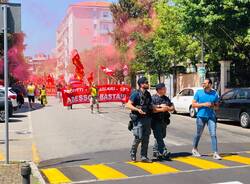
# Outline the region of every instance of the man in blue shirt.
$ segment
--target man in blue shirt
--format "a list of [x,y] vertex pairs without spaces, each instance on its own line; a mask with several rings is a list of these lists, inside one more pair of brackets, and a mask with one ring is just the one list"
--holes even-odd
[[137,149],[140,143],[141,143],[141,161],[144,162],[151,162],[147,155],[148,153],[148,149],[149,139],[151,132],[151,116],[153,109],[152,103],[152,99],[150,94],[147,90],[149,89],[149,86],[147,78],[143,77],[138,80],[138,82],[139,90],[136,90],[131,94],[130,99],[127,104],[127,106],[131,111],[130,115],[131,119],[133,122],[133,130],[132,130],[134,137],[134,139],[130,153],[131,159],[132,161],[136,161],[136,157]]
[[207,124],[211,138],[211,145],[213,153],[213,158],[217,160],[218,160],[222,159],[218,153],[216,130],[217,125],[216,120],[215,108],[218,107],[218,103],[219,99],[218,95],[216,91],[212,89],[212,83],[211,79],[205,79],[203,86],[204,89],[200,90],[197,91],[194,97],[192,104],[193,108],[198,108],[197,118],[196,122],[197,128],[196,134],[194,138],[193,144],[193,148],[192,152],[193,156],[199,157],[201,156],[199,152],[198,151],[198,145],[205,126]]

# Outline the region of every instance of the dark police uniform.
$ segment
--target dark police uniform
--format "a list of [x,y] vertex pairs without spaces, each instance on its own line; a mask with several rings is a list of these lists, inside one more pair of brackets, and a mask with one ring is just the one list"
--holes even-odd
[[[156,153],[156,155],[160,154],[163,155],[167,150],[164,141],[165,136],[166,138],[166,132],[167,126],[170,122],[170,113],[168,112],[160,112],[158,113],[154,113],[152,116],[152,128],[155,139],[155,143],[153,148],[154,156]],[[152,96],[152,100],[153,106],[161,105],[162,104],[166,104],[167,106],[171,106],[173,105],[169,98],[166,96],[160,96],[157,94],[156,94]]]
[[136,156],[137,149],[139,144],[141,143],[141,157],[147,157],[148,148],[150,133],[151,135],[151,116],[153,107],[152,104],[152,99],[150,94],[147,90],[143,93],[141,90],[137,90],[132,93],[130,99],[133,103],[134,106],[138,108],[143,110],[146,114],[147,115],[142,115],[135,111],[131,112],[130,116],[133,121],[133,130],[132,130],[134,137],[134,139],[131,150],[130,152],[131,156]]

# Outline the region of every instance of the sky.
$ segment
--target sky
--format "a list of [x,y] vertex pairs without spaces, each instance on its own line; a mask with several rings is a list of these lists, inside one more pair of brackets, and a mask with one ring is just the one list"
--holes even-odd
[[[53,49],[55,48],[56,44],[56,30],[60,23],[63,19],[66,14],[66,11],[69,5],[78,2],[82,2],[87,1],[85,0],[10,0],[10,2],[17,3],[21,3],[22,21],[22,30],[26,35],[25,43],[27,46],[25,52],[25,56],[33,56],[38,53],[50,54]],[[116,0],[101,0],[106,1],[112,2]],[[89,2],[94,0],[88,0]],[[101,1],[97,0],[95,1]]]

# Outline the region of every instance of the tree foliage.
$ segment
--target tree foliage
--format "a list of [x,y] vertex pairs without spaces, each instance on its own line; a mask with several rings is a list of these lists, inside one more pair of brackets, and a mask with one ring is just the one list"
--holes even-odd
[[218,60],[232,60],[235,65],[235,71],[238,71],[239,77],[243,83],[242,79],[247,78],[244,73],[250,72],[250,1],[248,0],[218,0],[214,1],[202,0],[177,0],[176,5],[183,13],[183,26],[185,33],[194,35],[198,37],[203,37],[205,41],[206,45],[206,60],[211,70],[218,70]]
[[223,59],[231,59],[248,60],[249,62],[250,56],[249,50],[250,48],[250,1],[246,0],[218,0],[214,1],[194,0],[178,0],[177,3],[178,7],[182,10],[184,19],[183,24],[185,32],[187,33],[205,37],[208,44],[209,42],[210,49],[214,56],[215,55],[218,60]]

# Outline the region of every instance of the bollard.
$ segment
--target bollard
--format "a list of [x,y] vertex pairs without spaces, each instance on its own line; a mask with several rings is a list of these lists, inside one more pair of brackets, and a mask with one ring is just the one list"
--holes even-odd
[[31,169],[30,165],[26,163],[27,164],[23,164],[21,167],[21,172],[22,180],[22,184],[30,184],[30,181]]

